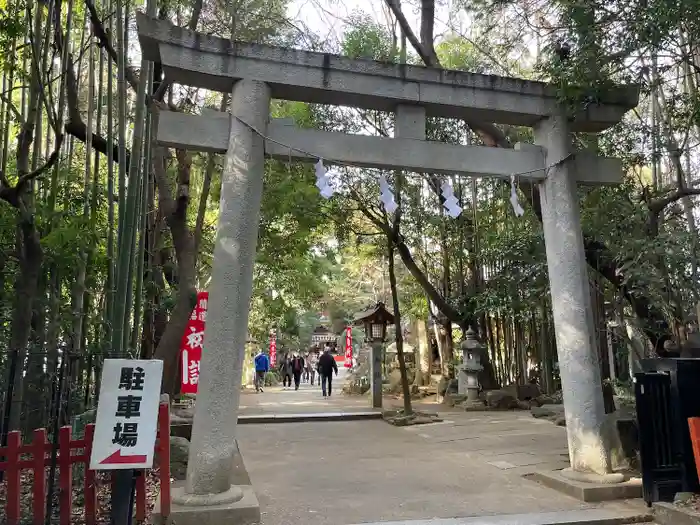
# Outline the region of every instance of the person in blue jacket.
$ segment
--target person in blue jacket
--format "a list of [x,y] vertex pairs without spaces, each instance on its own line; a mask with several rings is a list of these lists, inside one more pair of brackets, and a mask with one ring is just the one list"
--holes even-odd
[[254,358],[255,370],[256,375],[255,378],[255,382],[256,392],[263,392],[263,388],[265,384],[265,376],[269,369],[270,364],[268,356],[261,350]]

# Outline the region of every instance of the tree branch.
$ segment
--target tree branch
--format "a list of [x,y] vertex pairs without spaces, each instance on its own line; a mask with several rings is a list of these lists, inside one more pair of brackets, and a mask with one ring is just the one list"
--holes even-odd
[[0,100],[6,104],[8,108],[15,116],[17,123],[21,126],[24,122],[22,115],[10,98],[5,96],[0,92]]
[[[92,0],[85,0],[85,4],[88,10],[91,24],[95,35],[99,42],[99,47],[104,48],[112,60],[116,63],[118,62],[118,55],[112,44],[100,17]],[[138,78],[133,67],[125,63],[125,78],[131,87],[136,91],[138,87]]]
[[662,198],[657,199],[653,201],[648,205],[650,213],[651,213],[657,216],[662,212],[665,207],[687,196],[695,196],[700,195],[700,188],[690,188],[684,187],[678,189],[672,193]]
[[[120,149],[118,143],[110,144],[104,136],[91,132],[91,140],[92,148],[106,156],[110,146],[112,150],[112,157],[114,162],[118,163]],[[87,127],[81,119],[77,121],[68,120],[64,128],[66,133],[84,143],[87,143]],[[130,161],[130,151],[124,147],[125,162],[128,164]]]
[[464,319],[458,310],[451,305],[448,301],[435,287],[425,273],[420,268],[413,257],[410,250],[403,237],[395,231],[391,224],[378,218],[358,200],[358,205],[361,212],[382,232],[386,235],[388,241],[393,244],[400,256],[404,265],[408,270],[416,281],[423,289],[428,297],[436,306],[450,321],[462,326]]
[[195,0],[192,8],[192,12],[190,20],[187,26],[190,31],[195,31],[198,25],[202,10],[203,4],[203,0]]
[[61,147],[65,136],[61,134],[56,137],[55,147],[44,164],[36,169],[21,176],[18,181],[15,187],[19,193],[26,184],[40,176],[54,165],[57,161],[59,157]]
[[[435,51],[434,42],[435,1],[436,0],[422,0],[421,5],[421,30],[420,28],[422,46],[430,60],[429,64],[433,67],[439,67],[439,61]],[[432,64],[438,64],[437,66]]]
[[186,215],[189,203],[190,183],[190,177],[192,161],[191,155],[187,150],[177,149],[176,152],[178,176],[178,183],[175,208],[173,214],[184,219]]
[[434,52],[431,54],[429,50],[426,50],[415,34],[397,2],[397,0],[385,0],[388,6],[392,12],[406,37],[419,55],[421,59],[427,66],[439,68],[441,66]]
[[166,166],[167,150],[162,147],[157,146],[153,148],[152,162],[156,188],[158,193],[158,197],[159,205],[166,219],[174,213],[175,207],[175,202],[172,196],[172,187],[168,179]]
[[415,261],[408,247],[401,236],[394,236],[391,229],[391,240],[400,256],[404,265],[418,283],[423,289],[430,299],[436,306],[450,321],[463,327],[464,321],[463,317],[459,311],[450,304],[447,300],[433,285]]
[[[65,69],[66,79],[65,86],[68,117],[64,127],[65,132],[82,142],[87,144],[88,132],[87,127],[82,118],[80,111],[77,79],[71,62],[67,64]],[[112,158],[115,163],[119,162],[120,152],[119,144],[115,143],[111,144],[101,135],[91,132],[91,143],[93,149],[107,156],[108,149],[112,147]],[[124,146],[125,163],[128,165],[130,161],[130,151]],[[86,0],[87,5],[92,0]]]

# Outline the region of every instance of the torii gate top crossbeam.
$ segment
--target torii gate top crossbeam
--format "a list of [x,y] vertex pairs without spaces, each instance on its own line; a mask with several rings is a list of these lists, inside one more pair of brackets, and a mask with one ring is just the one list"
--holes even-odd
[[[545,83],[504,77],[348,58],[335,55],[239,42],[191,31],[139,13],[137,19],[139,37],[144,58],[162,65],[167,78],[176,83],[222,92],[230,92],[235,82],[243,78],[264,82],[269,85],[273,98],[314,103],[331,104],[394,112],[396,104],[418,104],[425,107],[427,116],[469,119],[513,125],[531,126],[542,119],[557,113],[559,104],[556,89]],[[638,104],[638,91],[636,87],[626,86],[609,90],[577,117],[571,125],[571,131],[597,132],[616,124],[626,112]]]

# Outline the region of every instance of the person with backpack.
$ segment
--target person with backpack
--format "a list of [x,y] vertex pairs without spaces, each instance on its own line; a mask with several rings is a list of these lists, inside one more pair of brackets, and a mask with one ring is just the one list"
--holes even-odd
[[338,369],[336,361],[330,352],[330,346],[325,346],[323,354],[319,357],[318,365],[323,397],[330,397],[332,392],[332,386],[333,370],[336,376],[338,375]]
[[304,360],[299,354],[295,353],[291,361],[292,372],[294,379],[295,390],[299,389],[302,374],[304,370]]
[[261,350],[254,358],[255,372],[255,384],[256,392],[264,392],[263,388],[265,385],[265,378],[266,374],[269,370],[270,364],[268,356]]

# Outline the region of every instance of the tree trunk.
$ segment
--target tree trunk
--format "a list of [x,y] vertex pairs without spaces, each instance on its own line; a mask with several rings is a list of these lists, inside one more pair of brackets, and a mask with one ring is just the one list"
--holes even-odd
[[441,328],[436,314],[431,314],[432,320],[433,321],[432,326],[435,339],[438,351],[440,361],[440,365],[441,375],[446,378],[445,371],[443,366],[444,360],[444,339],[441,333]]
[[394,310],[395,339],[400,372],[403,396],[404,412],[404,416],[408,416],[413,413],[411,401],[411,397],[403,346],[403,332],[401,324],[401,317],[398,293],[395,271],[394,252],[392,241],[387,238],[388,254],[388,269],[391,292]]
[[416,347],[417,351],[416,368],[416,374],[414,384],[417,386],[426,386],[430,384],[431,379],[432,357],[432,353],[427,331],[427,325],[425,319],[417,319],[414,323],[414,328],[416,336]]
[[441,323],[441,334],[442,332],[444,342],[442,358],[443,366],[443,376],[447,378],[454,378],[454,342],[452,332],[452,321],[443,317],[440,319]]
[[[169,183],[166,171],[166,164],[167,151],[163,148],[153,144],[153,166],[160,203],[172,236],[178,266],[177,293],[176,303],[162,337],[155,351],[155,358],[163,360],[164,366],[162,391],[173,396],[178,387],[178,375],[180,342],[193,308],[196,303],[195,274],[196,253],[194,246],[194,238],[187,224],[187,207],[189,195],[189,177],[191,166],[191,156],[185,151],[177,151],[178,169],[178,182],[177,199],[173,199],[173,193]],[[157,136],[157,131],[154,130],[153,137]]]
[[23,408],[23,393],[24,367],[27,354],[27,347],[31,331],[32,309],[37,290],[39,275],[42,263],[43,255],[38,233],[32,219],[21,219],[18,228],[18,250],[19,268],[15,281],[14,288],[15,300],[13,310],[9,350],[16,360],[16,371],[12,386],[12,402],[9,430],[19,430]]
[[[44,420],[46,401],[46,374],[44,369],[45,365],[46,335],[46,311],[45,294],[37,291],[32,316],[32,336],[29,354],[27,360],[24,400],[27,407],[25,429],[30,431],[45,426],[48,422]],[[44,293],[46,287],[46,278],[41,277],[41,289]]]

